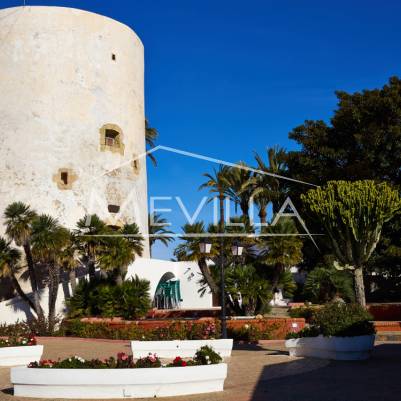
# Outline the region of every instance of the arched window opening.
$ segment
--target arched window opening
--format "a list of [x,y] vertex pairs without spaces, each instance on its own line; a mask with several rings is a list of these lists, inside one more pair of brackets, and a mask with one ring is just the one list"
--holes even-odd
[[153,303],[157,309],[179,309],[182,301],[181,297],[180,284],[180,280],[176,279],[173,273],[169,272],[163,275],[160,280],[157,287]]

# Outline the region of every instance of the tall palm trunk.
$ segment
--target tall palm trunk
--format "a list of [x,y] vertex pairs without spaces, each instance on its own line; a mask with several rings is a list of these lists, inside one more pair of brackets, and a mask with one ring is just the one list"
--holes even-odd
[[363,268],[361,267],[356,267],[354,273],[354,282],[356,299],[357,303],[364,307],[366,307],[365,291],[363,275]]
[[240,203],[241,213],[242,211],[242,216],[247,219],[249,219],[249,201],[244,201]]
[[49,297],[48,301],[49,301],[48,329],[50,334],[52,334],[54,330],[55,325],[56,313],[56,303],[58,294],[58,290],[60,281],[60,267],[56,264],[52,263],[49,267]]
[[70,286],[71,284],[71,290],[73,296],[76,290],[77,284],[76,272],[75,269],[71,269],[68,271]]
[[22,289],[13,271],[12,270],[11,277],[12,283],[14,288],[19,296],[28,304],[33,311],[35,311],[35,306],[31,299],[28,297]]
[[95,266],[95,253],[91,246],[90,248],[89,246],[88,253],[88,257],[89,255],[88,262],[88,272],[91,283],[92,282],[94,281],[96,277]]
[[43,310],[40,303],[39,288],[36,274],[35,267],[32,254],[31,247],[29,240],[24,242],[23,247],[26,258],[30,280],[33,296],[34,310],[37,316],[39,321],[43,322],[45,319]]
[[273,275],[272,284],[272,289],[275,290],[276,290],[280,279],[281,274],[284,272],[285,268],[283,264],[279,263],[277,263],[275,267],[275,270]]
[[225,198],[223,193],[220,193],[219,196],[219,203],[220,219],[220,223],[219,221],[220,227],[220,228],[221,233],[224,227],[225,219],[224,204],[224,200]]
[[220,290],[214,279],[208,266],[205,258],[200,258],[198,262],[198,263],[200,270],[212,293],[218,295],[220,292]]
[[267,216],[266,207],[261,205],[259,213],[260,222],[262,225],[266,225],[267,221]]

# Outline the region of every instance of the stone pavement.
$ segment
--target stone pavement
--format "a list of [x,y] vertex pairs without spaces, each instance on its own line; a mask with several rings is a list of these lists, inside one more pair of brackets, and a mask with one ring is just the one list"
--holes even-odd
[[[377,343],[371,360],[358,362],[334,362],[309,358],[291,358],[285,353],[282,340],[274,342],[265,342],[259,346],[248,346],[236,347],[229,361],[229,374],[225,384],[225,391],[221,393],[169,398],[162,399],[168,401],[374,401],[401,401],[401,343]],[[131,352],[128,341],[117,341],[53,338],[39,340],[45,347],[44,358],[54,359],[77,355],[87,358],[112,356],[119,352]],[[0,368],[0,401],[14,401],[18,400],[12,394],[8,368]],[[21,398],[20,400],[38,400],[31,398]]]

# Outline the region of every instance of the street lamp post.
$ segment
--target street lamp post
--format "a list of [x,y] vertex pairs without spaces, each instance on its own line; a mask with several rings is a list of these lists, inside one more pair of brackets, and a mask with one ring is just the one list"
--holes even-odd
[[[221,284],[220,282],[221,302],[221,337],[225,340],[227,337],[227,320],[226,313],[225,290],[225,277],[224,256],[223,254],[224,240],[222,235],[220,238],[220,248],[219,261]],[[200,252],[206,254],[210,253],[212,245],[211,242],[203,241],[199,243]],[[243,247],[235,241],[231,248],[232,253],[234,257],[241,256],[243,251]]]

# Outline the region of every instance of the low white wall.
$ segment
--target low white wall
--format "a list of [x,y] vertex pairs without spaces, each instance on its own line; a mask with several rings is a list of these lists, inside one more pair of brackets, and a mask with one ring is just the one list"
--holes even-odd
[[361,360],[369,358],[370,354],[374,347],[375,335],[369,335],[350,337],[325,337],[321,335],[315,337],[308,337],[286,340],[285,345],[289,352],[290,356],[299,357],[312,357],[324,359],[343,360]]
[[78,399],[146,398],[186,395],[223,391],[224,381],[227,376],[227,365],[223,363],[215,365],[163,368],[125,369],[51,369],[11,368],[11,381],[14,386],[14,396],[19,397],[57,398]]
[[4,347],[0,348],[0,366],[22,366],[27,365],[31,362],[40,361],[43,351],[43,345],[36,345],[34,346],[26,346],[8,347]]
[[184,358],[190,358],[194,357],[197,350],[206,345],[212,347],[222,357],[230,357],[231,355],[233,344],[233,339],[218,339],[214,340],[184,340],[162,341],[131,341],[131,347],[133,355],[136,358],[146,357],[149,353],[153,353],[162,358],[174,358],[177,356]]

